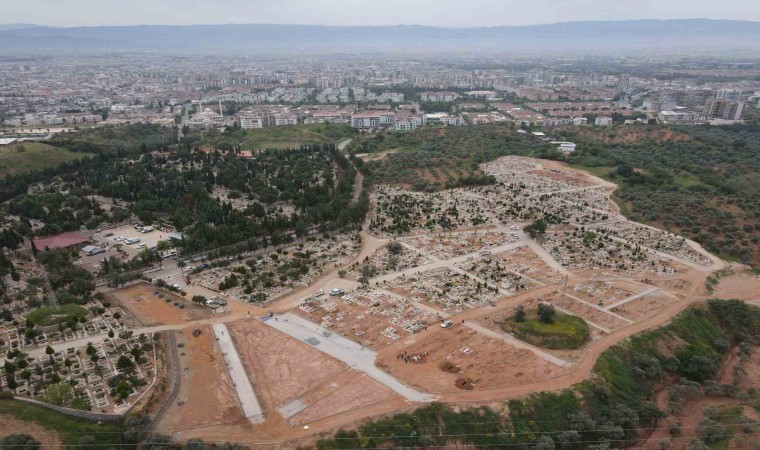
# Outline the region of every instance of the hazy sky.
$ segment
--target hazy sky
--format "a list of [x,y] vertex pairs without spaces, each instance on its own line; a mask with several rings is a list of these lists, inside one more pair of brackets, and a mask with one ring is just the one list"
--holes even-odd
[[453,27],[538,24],[568,21],[694,18],[735,19],[760,21],[760,0],[473,0],[5,0],[0,17],[0,23],[20,22],[54,26],[160,24],[194,24],[257,23],[346,25],[377,25],[418,24]]

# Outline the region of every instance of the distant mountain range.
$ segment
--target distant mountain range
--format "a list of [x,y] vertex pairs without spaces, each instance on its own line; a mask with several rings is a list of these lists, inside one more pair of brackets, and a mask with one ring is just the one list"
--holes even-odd
[[454,51],[470,53],[526,53],[539,51],[554,52],[570,51],[599,53],[631,50],[657,53],[670,50],[717,50],[721,49],[760,50],[760,22],[698,19],[656,20],[571,22],[544,25],[465,28],[446,28],[412,25],[366,27],[362,26],[273,25],[267,24],[106,26],[59,28],[20,24],[0,25],[0,49],[10,52],[21,50],[135,50],[140,49],[163,50],[187,50],[244,51],[264,53],[290,52],[317,53],[378,52],[393,53],[438,53]]

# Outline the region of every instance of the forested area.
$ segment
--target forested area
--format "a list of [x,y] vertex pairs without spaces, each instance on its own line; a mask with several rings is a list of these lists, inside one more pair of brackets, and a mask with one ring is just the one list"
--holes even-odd
[[[169,146],[165,132],[152,126],[128,126],[121,129],[109,128],[56,138],[55,145],[77,146],[94,153],[95,157],[64,164],[54,169],[4,179],[0,184],[0,200],[5,200],[7,213],[21,217],[20,234],[28,234],[31,220],[40,220],[45,226],[34,230],[38,236],[79,229],[83,225],[91,230],[107,223],[118,223],[128,219],[132,213],[145,223],[169,222],[185,234],[184,249],[189,252],[248,242],[251,248],[314,232],[346,228],[362,222],[367,209],[366,196],[354,205],[351,201],[355,168],[331,143],[304,145],[294,148],[256,150],[251,157],[241,157],[238,151],[203,150],[196,145]],[[227,135],[222,135],[219,142],[226,142]],[[117,145],[124,138],[128,144]],[[27,192],[38,182],[39,187]],[[233,129],[232,136],[241,131]]]
[[480,172],[478,165],[506,155],[519,155],[558,160],[561,156],[554,146],[528,135],[517,133],[513,125],[501,124],[483,124],[459,127],[430,126],[406,133],[396,133],[378,134],[355,142],[350,151],[356,153],[373,153],[388,152],[381,158],[368,161],[361,167],[370,182],[402,184],[418,190],[433,190],[469,184],[486,184],[493,181]]
[[[760,260],[760,162],[760,125],[733,125],[716,127],[704,126],[676,128],[683,137],[671,140],[666,139],[658,140],[645,139],[628,143],[602,143],[591,134],[578,135],[572,129],[564,131],[563,136],[569,140],[578,139],[578,151],[566,159],[573,165],[592,169],[596,173],[612,180],[620,186],[615,195],[633,220],[645,222],[676,232],[699,242],[712,252],[747,263],[758,264]],[[599,129],[600,140],[609,132]]]
[[[691,399],[701,395],[742,399],[760,409],[760,397],[756,389],[743,390],[733,384],[721,384],[716,379],[718,368],[728,348],[738,347],[745,363],[760,334],[760,309],[736,300],[710,300],[707,305],[693,306],[676,317],[670,325],[638,335],[603,352],[594,369],[595,378],[558,393],[543,393],[508,402],[508,414],[486,407],[476,407],[457,412],[438,404],[364,424],[354,431],[341,430],[332,437],[318,442],[317,449],[433,447],[459,444],[503,448],[579,449],[584,448],[606,449],[629,447],[648,434],[648,430],[662,424],[658,421],[678,411]],[[726,443],[732,429],[707,418],[700,422],[697,440],[691,445]],[[654,402],[654,393],[662,389],[669,390],[671,401],[667,410],[661,410]],[[736,421],[738,434],[745,428],[760,429],[760,422],[741,415]],[[672,437],[679,437],[680,429],[675,425],[669,429]]]

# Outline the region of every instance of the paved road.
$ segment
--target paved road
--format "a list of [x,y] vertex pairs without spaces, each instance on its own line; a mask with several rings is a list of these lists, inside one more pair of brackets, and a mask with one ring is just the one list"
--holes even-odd
[[236,391],[244,415],[252,424],[259,424],[264,422],[264,415],[247,374],[234,344],[231,338],[228,328],[225,324],[214,324],[212,327],[221,352],[224,357],[226,367]]
[[372,378],[410,401],[417,402],[430,402],[435,400],[435,396],[420,392],[405,385],[389,374],[375,366],[376,352],[362,346],[348,339],[333,333],[309,321],[291,313],[286,313],[265,321],[266,324],[297,339],[302,340],[313,338],[320,342],[313,347],[341,361],[355,369],[365,373]]

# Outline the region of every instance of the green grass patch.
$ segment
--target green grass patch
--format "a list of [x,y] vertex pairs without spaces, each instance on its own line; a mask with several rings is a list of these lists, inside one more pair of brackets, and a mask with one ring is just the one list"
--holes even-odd
[[17,419],[35,423],[46,429],[60,433],[64,446],[78,446],[82,436],[89,435],[95,439],[95,444],[102,448],[107,448],[111,445],[117,446],[123,443],[121,437],[121,425],[117,423],[111,423],[105,422],[100,424],[77,419],[37,406],[9,400],[0,400],[0,415],[9,415]]
[[209,133],[203,137],[202,145],[213,146],[219,146],[225,142],[233,147],[239,144],[241,149],[255,151],[268,148],[275,149],[296,148],[306,144],[338,142],[353,136],[355,130],[344,124],[338,124],[322,123],[324,124],[280,126],[276,126],[247,130],[233,129],[223,134],[217,134]]
[[87,310],[75,304],[63,304],[58,311],[55,311],[51,308],[47,306],[38,308],[27,314],[26,319],[40,326],[48,326],[66,322],[73,318],[80,318],[85,316],[89,313]]
[[39,142],[24,142],[22,143],[0,148],[0,177],[42,170],[48,168],[55,167],[65,162],[69,162],[94,155],[92,153],[76,152]]
[[539,321],[536,309],[526,310],[526,321],[517,323],[512,317],[502,324],[503,328],[522,340],[541,347],[552,349],[574,349],[582,346],[590,340],[590,328],[582,318],[567,314],[557,313],[552,324]]

